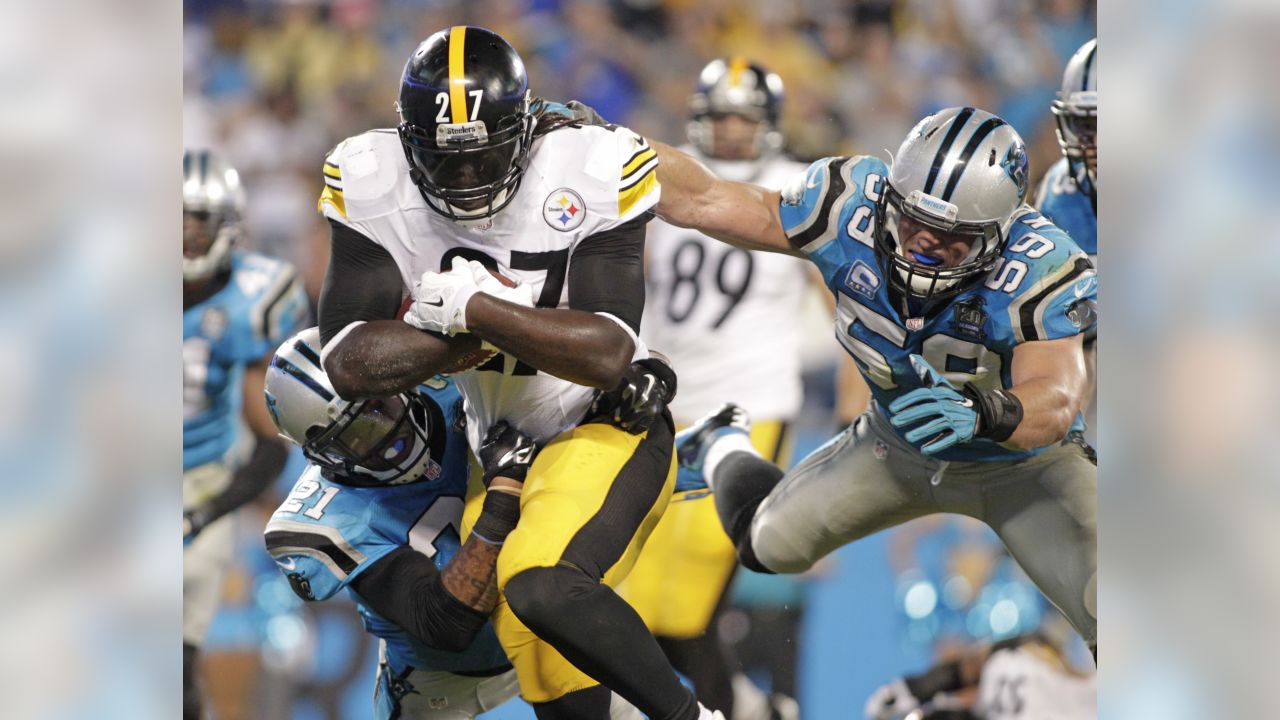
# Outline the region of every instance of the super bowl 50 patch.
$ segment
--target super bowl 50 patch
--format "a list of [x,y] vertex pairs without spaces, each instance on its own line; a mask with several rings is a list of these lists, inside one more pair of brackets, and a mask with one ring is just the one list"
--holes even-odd
[[580,195],[568,188],[561,188],[552,192],[544,202],[543,209],[544,219],[549,226],[559,231],[567,232],[575,229],[581,225],[585,217],[586,207]]

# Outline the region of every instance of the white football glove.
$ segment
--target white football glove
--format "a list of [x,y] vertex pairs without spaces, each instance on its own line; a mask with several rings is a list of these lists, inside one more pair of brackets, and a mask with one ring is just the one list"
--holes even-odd
[[902,678],[897,678],[888,684],[880,687],[871,695],[866,704],[864,712],[867,720],[892,720],[903,717],[920,706],[919,700],[913,696]]
[[405,322],[419,329],[445,333],[451,336],[468,331],[466,323],[466,306],[474,294],[481,292],[527,307],[533,307],[531,286],[517,284],[515,288],[509,288],[496,278],[478,261],[468,261],[460,257],[454,257],[449,271],[441,273],[429,271],[423,274],[413,293],[414,300],[404,318]]

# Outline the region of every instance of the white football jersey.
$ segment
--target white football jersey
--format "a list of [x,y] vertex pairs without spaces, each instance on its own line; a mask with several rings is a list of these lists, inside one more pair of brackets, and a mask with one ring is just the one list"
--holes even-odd
[[1076,675],[1065,672],[1026,646],[994,652],[984,666],[980,680],[977,715],[985,720],[1092,720],[1097,717],[1096,702],[1097,698],[1096,675]]
[[[650,348],[669,357],[678,377],[678,391],[670,408],[677,423],[686,426],[720,404],[731,401],[744,407],[754,418],[787,420],[797,414],[802,402],[801,363],[801,313],[808,286],[809,264],[802,259],[776,253],[740,250],[694,231],[655,221],[650,224],[646,244],[646,304],[641,334]],[[718,176],[778,189],[806,167],[782,157],[750,162],[725,162],[699,157]],[[687,147],[683,149],[696,157],[699,153]]]
[[[473,259],[488,255],[505,276],[531,286],[538,306],[568,308],[567,274],[577,244],[587,237],[631,220],[655,206],[659,197],[656,154],[642,138],[626,128],[589,126],[556,130],[534,140],[525,174],[513,200],[493,218],[492,226],[484,230],[470,230],[432,211],[409,177],[409,165],[395,129],[374,130],[344,140],[328,155],[324,170],[326,186],[318,205],[325,218],[347,225],[387,249],[399,267],[406,296],[425,272],[447,270],[455,256]],[[466,403],[469,442],[474,451],[488,428],[497,420],[506,420],[541,444],[579,423],[589,406],[594,390],[538,371],[511,356],[502,354],[475,369],[453,375]],[[636,358],[647,357],[647,351],[637,338]]]

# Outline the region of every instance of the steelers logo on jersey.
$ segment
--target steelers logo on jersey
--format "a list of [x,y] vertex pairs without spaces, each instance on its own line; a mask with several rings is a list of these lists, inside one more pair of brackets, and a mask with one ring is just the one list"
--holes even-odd
[[544,219],[549,226],[559,231],[567,232],[575,229],[581,225],[586,215],[586,208],[581,196],[573,190],[566,188],[560,188],[549,194],[543,205]]

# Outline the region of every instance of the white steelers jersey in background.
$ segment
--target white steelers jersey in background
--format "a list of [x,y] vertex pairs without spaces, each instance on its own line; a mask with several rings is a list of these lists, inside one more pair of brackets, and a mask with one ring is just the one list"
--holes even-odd
[[1062,668],[1061,664],[1033,645],[1024,645],[1015,648],[999,650],[990,656],[983,668],[980,681],[977,715],[985,720],[1092,720],[1097,717],[1097,697],[1096,676],[1072,674]]
[[[471,259],[492,258],[503,275],[531,286],[539,307],[568,307],[566,276],[577,243],[589,236],[636,218],[658,202],[657,155],[643,139],[626,129],[588,126],[555,130],[535,140],[524,177],[512,202],[494,216],[492,226],[484,230],[468,230],[431,210],[409,177],[408,163],[395,130],[375,130],[343,140],[327,157],[324,169],[326,187],[318,205],[324,217],[348,225],[387,249],[398,264],[406,296],[424,272],[446,270],[455,255]],[[469,443],[475,450],[486,428],[503,418],[540,444],[579,423],[590,403],[593,390],[537,371],[505,354],[479,367],[453,376],[466,401]],[[647,351],[637,339],[636,357],[647,357]]]
[[[677,423],[685,426],[721,403],[732,401],[742,406],[755,418],[788,419],[799,411],[802,401],[800,354],[802,308],[808,287],[808,266],[804,260],[780,254],[740,250],[696,232],[656,220],[649,225],[646,247],[646,305],[641,334],[649,348],[668,356],[678,376],[678,391],[670,408]],[[804,169],[804,165],[779,157],[757,161],[718,161],[703,157],[693,148],[683,147],[721,177],[777,189]]]

